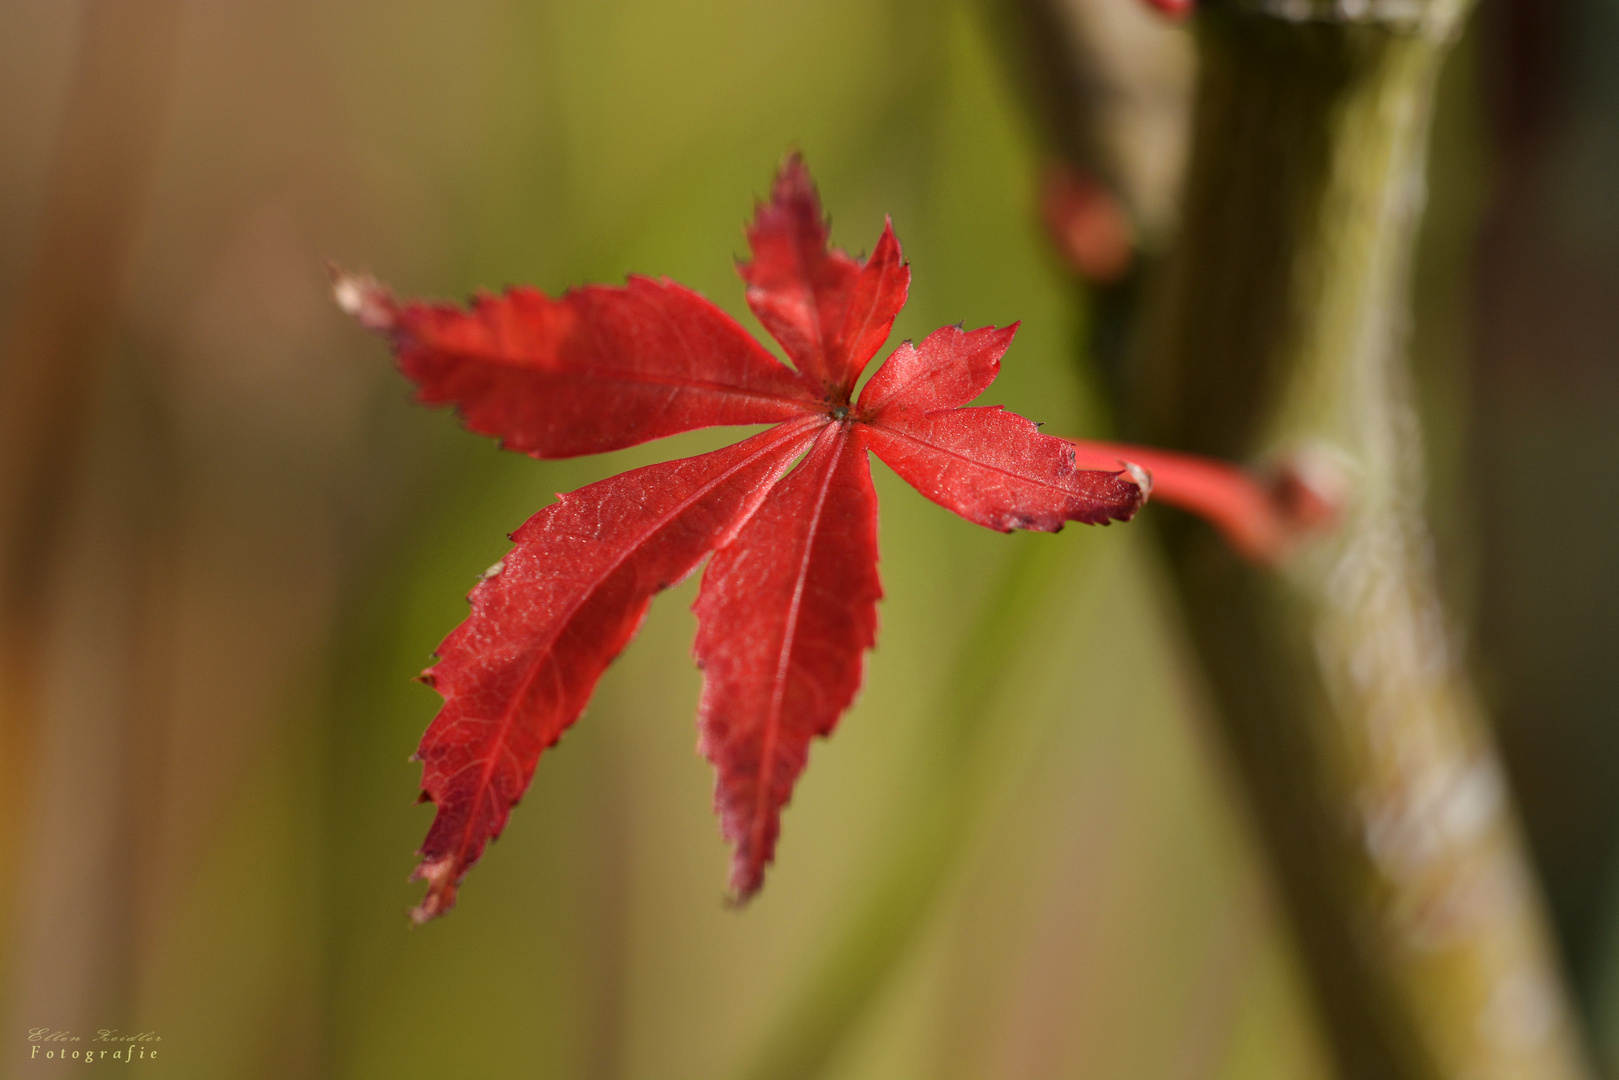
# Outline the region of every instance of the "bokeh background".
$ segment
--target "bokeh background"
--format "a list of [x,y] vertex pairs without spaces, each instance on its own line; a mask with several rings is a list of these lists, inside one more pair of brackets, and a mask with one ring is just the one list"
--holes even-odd
[[[877,465],[886,602],[864,694],[798,786],[768,888],[745,912],[722,904],[726,854],[710,811],[711,776],[694,751],[693,582],[665,594],[442,922],[410,929],[412,854],[429,822],[409,756],[438,699],[413,680],[512,530],[559,491],[734,437],[704,432],[597,458],[547,464],[508,454],[411,402],[382,345],[345,321],[327,296],[327,259],[435,297],[529,281],[549,291],[638,271],[687,282],[754,328],[733,269],[745,216],[789,147],[805,152],[845,248],[867,251],[891,214],[916,278],[895,335],[1023,320],[992,399],[1071,436],[1107,436],[1087,293],[1047,242],[1035,205],[1049,146],[991,5],[954,0],[599,0],[576,3],[503,0],[5,0],[0,18],[0,387],[39,370],[79,372],[59,415],[10,417],[0,477],[43,459],[51,482],[5,528],[35,544],[5,618],[13,715],[7,727],[0,1075],[30,1076],[29,1028],[160,1033],[162,1076],[724,1078],[814,1058],[834,1078],[1306,1078],[1326,1075],[1308,1000],[1212,729],[1148,529],[1131,526],[1006,537],[976,529],[925,501]],[[1619,508],[1619,8],[1610,0],[1487,0],[1445,79],[1418,282],[1415,354],[1432,452],[1432,503],[1453,614],[1500,731],[1571,972],[1601,1046],[1619,1036],[1619,681],[1615,677]]]

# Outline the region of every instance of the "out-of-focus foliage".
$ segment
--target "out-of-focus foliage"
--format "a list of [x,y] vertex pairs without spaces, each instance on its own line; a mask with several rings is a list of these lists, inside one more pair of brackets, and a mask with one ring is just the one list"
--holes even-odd
[[[19,1033],[35,1025],[161,1032],[167,1077],[716,1077],[743,1065],[843,923],[861,884],[894,858],[889,825],[937,779],[941,734],[966,642],[1007,583],[1038,575],[1037,601],[1007,634],[982,718],[1002,743],[959,790],[972,812],[964,847],[907,958],[831,1065],[837,1077],[1307,1077],[1321,1074],[1311,1021],[1191,684],[1144,534],[1129,527],[1003,538],[958,521],[879,469],[886,600],[865,691],[794,797],[770,890],[740,915],[720,903],[725,851],[710,814],[711,776],[693,749],[692,584],[665,598],[540,777],[452,921],[409,931],[407,873],[431,809],[412,805],[420,769],[406,760],[437,704],[412,678],[466,609],[459,598],[549,495],[656,459],[720,446],[735,433],[700,433],[595,459],[543,464],[505,454],[408,402],[404,384],[325,296],[324,258],[379,272],[412,292],[451,295],[528,280],[550,291],[648,270],[692,284],[750,325],[730,260],[742,252],[742,211],[789,146],[803,149],[837,215],[833,240],[858,249],[891,213],[920,272],[894,340],[952,322],[1023,325],[997,386],[1003,403],[1065,435],[1099,434],[1104,422],[1072,362],[1084,329],[1033,213],[1039,155],[971,7],[918,0],[499,2],[236,0],[187,7],[164,139],[126,271],[118,335],[105,366],[47,635],[51,678],[20,901],[8,930],[1,1074],[31,1075]],[[24,274],[74,67],[80,4],[15,0],[0,14],[0,318]]]
[[[558,490],[734,437],[705,432],[595,459],[544,464],[500,452],[408,402],[404,383],[324,298],[323,258],[375,270],[414,292],[452,295],[527,280],[551,291],[640,269],[687,281],[749,323],[733,268],[744,210],[788,147],[802,148],[836,211],[834,241],[860,249],[891,213],[921,274],[894,341],[952,322],[1022,324],[997,399],[1067,435],[1096,433],[1100,421],[1074,372],[1072,292],[1042,242],[1032,204],[1039,160],[971,9],[918,3],[641,3],[239,3],[188,8],[157,179],[148,194],[58,610],[51,725],[9,987],[12,1023],[159,1030],[170,1076],[719,1076],[745,1062],[891,848],[891,821],[927,784],[963,643],[1012,560],[1029,548],[1043,581],[987,691],[1002,751],[975,769],[971,836],[914,949],[834,1063],[837,1075],[1304,1076],[1315,1070],[1312,1035],[1273,916],[1201,738],[1139,536],[1122,528],[1003,538],[954,519],[878,469],[887,603],[864,694],[795,797],[772,890],[743,914],[720,903],[725,851],[710,816],[711,776],[694,752],[691,584],[665,599],[552,759],[453,921],[409,931],[407,873],[429,809],[412,805],[419,770],[406,760],[436,703],[412,678],[466,610],[460,596],[507,545],[500,538]],[[72,72],[75,11],[35,2],[5,12],[9,205],[38,205],[54,117]],[[113,782],[138,712],[160,749],[133,811]],[[2,281],[20,273],[30,217],[11,211]],[[132,535],[156,535],[162,575],[125,555]],[[112,843],[132,844],[138,875],[96,856]],[[132,654],[158,677],[131,678]]]
[[[75,527],[41,803],[10,985],[13,1023],[158,1029],[172,1076],[718,1076],[746,1060],[888,849],[886,825],[929,779],[930,728],[974,619],[1020,546],[1039,545],[1048,576],[991,694],[1005,750],[981,766],[969,849],[905,964],[835,1065],[840,1075],[1121,1075],[1308,1075],[1314,1051],[1288,963],[1215,770],[1204,761],[1140,543],[1127,529],[1002,538],[953,519],[883,473],[884,634],[862,698],[795,797],[774,887],[745,914],[724,909],[718,887],[726,854],[710,817],[711,777],[693,752],[690,584],[660,605],[532,791],[455,921],[408,931],[406,875],[429,810],[412,805],[418,769],[405,760],[436,704],[411,678],[466,609],[459,597],[549,493],[731,437],[704,433],[599,459],[542,464],[494,450],[441,415],[415,410],[374,344],[347,326],[323,296],[323,257],[370,268],[414,291],[452,295],[526,279],[551,290],[644,269],[692,283],[740,317],[741,213],[789,146],[804,150],[837,212],[835,240],[859,249],[892,213],[922,274],[894,340],[949,322],[1024,324],[999,386],[1005,404],[1074,436],[1099,423],[1071,368],[1077,332],[1068,285],[1042,244],[1032,207],[1037,156],[969,9],[916,3],[759,4],[194,4],[186,18],[167,137],[127,276],[126,310]],[[45,88],[9,113],[9,202],[37,205],[52,117],[72,68],[74,18],[51,4],[9,10],[8,81]],[[163,747],[131,842],[148,870],[130,881],[94,857],[128,807],[105,797],[128,728],[131,638],[163,676],[137,687]],[[119,551],[158,506],[167,568],[160,590]],[[28,215],[8,213],[4,228],[25,247]]]

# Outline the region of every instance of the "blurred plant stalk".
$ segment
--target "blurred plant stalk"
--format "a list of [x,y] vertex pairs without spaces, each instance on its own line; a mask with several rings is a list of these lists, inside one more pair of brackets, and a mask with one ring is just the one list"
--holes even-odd
[[181,0],[89,0],[81,15],[80,48],[32,256],[0,334],[0,751],[6,773],[0,787],[0,816],[9,823],[0,851],[7,887],[0,890],[0,926],[8,926],[23,873],[19,863],[34,784],[42,673],[53,584],[88,422],[116,320],[120,282],[157,152],[167,103],[169,77],[180,28]]
[[1424,509],[1421,432],[1410,402],[1405,356],[1411,257],[1423,201],[1426,144],[1437,73],[1469,7],[1465,0],[1344,3],[1308,0],[1213,2],[1197,17],[1200,69],[1192,152],[1177,240],[1145,315],[1137,401],[1144,439],[1166,446],[1240,462],[1288,465],[1338,501],[1338,527],[1271,573],[1242,562],[1212,532],[1185,519],[1166,523],[1164,534],[1188,625],[1293,925],[1340,1074],[1349,1080],[1566,1079],[1590,1076],[1496,752],[1454,649],[1438,599]]
[[734,1075],[737,1080],[811,1080],[823,1076],[924,931],[968,845],[973,823],[985,804],[995,740],[1005,735],[988,722],[993,697],[1003,686],[1013,655],[1038,646],[1031,640],[1034,612],[1051,599],[1051,586],[1070,550],[1050,544],[1024,544],[1017,548],[984,609],[975,618],[938,698],[940,703],[931,734],[930,752],[902,819],[895,824],[880,874],[848,904],[849,913],[819,952],[814,967]]
[[1009,57],[1026,107],[1037,116],[1047,137],[1067,167],[1093,179],[1117,198],[1138,246],[1147,254],[1159,252],[1173,239],[1185,159],[1191,85],[1194,78],[1194,51],[1187,33],[1150,10],[1145,3],[1121,3],[1116,0],[983,0],[985,21]]

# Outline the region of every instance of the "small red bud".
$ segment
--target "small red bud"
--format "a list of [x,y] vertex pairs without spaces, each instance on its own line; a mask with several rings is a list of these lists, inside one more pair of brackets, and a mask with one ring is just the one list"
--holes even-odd
[[1187,18],[1192,12],[1195,0],[1144,0],[1147,4],[1165,17],[1178,21]]
[[1104,285],[1119,280],[1133,263],[1135,234],[1127,213],[1119,198],[1099,180],[1073,165],[1062,163],[1048,168],[1043,181],[1040,200],[1042,215],[1053,242],[1069,266],[1088,281]]

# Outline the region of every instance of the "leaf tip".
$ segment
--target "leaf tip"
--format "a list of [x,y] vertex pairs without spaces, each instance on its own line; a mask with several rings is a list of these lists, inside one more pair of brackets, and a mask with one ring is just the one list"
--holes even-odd
[[451,857],[434,860],[425,860],[413,871],[410,880],[428,882],[428,890],[421,902],[411,909],[410,918],[413,924],[419,926],[442,916],[455,906],[459,875],[457,861]]
[[783,196],[792,196],[816,198],[815,185],[800,149],[792,146],[787,152],[777,170],[773,183],[773,193],[778,201],[787,201]]
[[389,290],[369,274],[356,274],[345,271],[329,262],[328,271],[331,278],[333,297],[339,308],[367,329],[378,332],[389,332],[395,327],[397,320],[397,309]]
[[1141,492],[1141,505],[1145,505],[1150,498],[1153,486],[1152,474],[1148,469],[1129,461],[1120,461],[1125,470]]
[[[1051,241],[1070,268],[1086,280],[1099,284],[1110,284],[1121,280],[1135,263],[1136,233],[1123,201],[1097,177],[1073,164],[1061,163],[1049,167],[1041,184],[1040,209]],[[1167,14],[1173,7],[1190,8],[1184,0],[1146,0]]]
[[725,897],[725,906],[731,911],[742,911],[749,906],[762,888],[765,868],[763,862],[747,857],[739,851],[734,859]]

